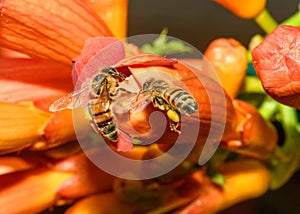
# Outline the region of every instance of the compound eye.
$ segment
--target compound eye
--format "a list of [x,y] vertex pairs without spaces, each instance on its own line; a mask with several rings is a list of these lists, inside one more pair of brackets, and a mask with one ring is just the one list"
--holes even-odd
[[151,79],[149,80],[145,82],[144,81],[143,87],[143,91],[145,91],[149,90],[151,83],[155,80]]
[[145,91],[149,88],[150,82],[151,81],[148,81],[144,83],[143,86],[143,90]]
[[110,67],[108,70],[108,74],[113,76],[117,76],[117,72],[114,68]]
[[110,75],[115,73],[115,70],[111,67],[106,67],[102,69],[102,73],[105,73]]
[[104,76],[100,73],[96,75],[93,80],[93,83],[100,81],[103,77]]

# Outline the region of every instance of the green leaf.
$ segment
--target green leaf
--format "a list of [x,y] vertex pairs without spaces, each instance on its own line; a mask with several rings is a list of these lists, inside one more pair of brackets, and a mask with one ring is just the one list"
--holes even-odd
[[211,177],[212,182],[218,185],[223,186],[225,184],[226,180],[225,176],[223,174],[219,173],[215,172],[217,173],[214,173]]
[[299,170],[300,166],[300,134],[297,129],[299,125],[297,116],[297,112],[294,108],[280,104],[279,105],[278,117],[281,121],[285,134],[285,142],[281,147],[277,147],[274,153],[270,159],[272,165],[271,180],[270,189],[274,190],[279,188],[288,182],[295,172]]
[[182,53],[188,53],[192,52],[192,48],[188,46],[185,45],[184,42],[177,40],[171,40],[170,42],[167,35],[168,31],[165,27],[158,38],[154,40],[152,44],[144,44],[141,48],[144,52],[161,55],[168,55]]

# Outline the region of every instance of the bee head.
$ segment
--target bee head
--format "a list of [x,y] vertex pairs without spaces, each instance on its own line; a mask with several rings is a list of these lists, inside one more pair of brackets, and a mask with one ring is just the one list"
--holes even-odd
[[92,81],[90,87],[91,87],[93,96],[95,96],[99,95],[101,86],[104,82],[102,81],[106,81],[106,74],[102,72],[100,72],[96,74],[92,79]]
[[102,73],[108,74],[110,76],[116,79],[119,78],[122,80],[123,80],[127,77],[123,74],[118,72],[115,68],[111,67],[106,67],[102,69]]
[[118,72],[112,67],[106,67],[102,69],[102,73],[103,73],[113,76],[113,77],[117,77],[118,76]]
[[145,83],[144,81],[143,87],[143,91],[147,91],[151,89],[151,86],[154,81],[154,80],[152,77],[151,79],[146,81]]

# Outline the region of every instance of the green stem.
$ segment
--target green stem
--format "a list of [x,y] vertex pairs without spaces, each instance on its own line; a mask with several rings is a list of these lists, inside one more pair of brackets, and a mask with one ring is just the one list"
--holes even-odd
[[[297,170],[299,170],[300,159],[300,155],[299,151],[296,151],[288,153],[282,153],[282,150],[279,149],[282,154],[280,155],[285,156],[282,158],[278,157],[276,162],[277,162],[276,166],[275,167],[272,171],[272,177],[270,185],[270,189],[275,190],[281,187],[286,184]],[[300,149],[299,146],[294,146],[294,150]]]
[[300,26],[300,10],[294,14],[281,23],[283,25],[298,26]]
[[297,116],[297,112],[296,109],[282,104],[279,104],[279,110],[282,116],[282,123],[285,129],[286,128],[288,130],[294,130],[295,128],[298,124]]
[[[283,146],[277,149],[277,156],[275,153],[275,167],[272,171],[272,178],[270,186],[271,189],[277,189],[284,185],[293,175],[299,169],[300,163],[300,135],[297,129],[298,124],[297,117],[297,112],[294,108],[280,104],[279,105],[279,113],[281,117],[281,121],[285,132],[285,141]],[[279,157],[278,154],[282,154]]]
[[300,156],[300,135],[297,130],[298,122],[297,113],[296,109],[282,104],[279,104],[279,111],[282,117],[281,119],[283,127],[285,131],[286,139],[286,141],[283,146],[282,149],[285,153],[290,154],[288,153],[294,154],[296,151]]
[[272,16],[267,9],[265,9],[254,19],[257,24],[268,34],[272,32],[278,25],[278,24],[274,18]]
[[244,81],[244,86],[243,90],[246,92],[251,93],[265,93],[260,81],[258,78],[259,77],[253,76],[246,76],[245,80]]
[[261,115],[267,120],[268,120],[273,116],[274,116],[278,109],[278,102],[274,100],[268,96],[267,95],[264,101],[261,105],[258,110]]

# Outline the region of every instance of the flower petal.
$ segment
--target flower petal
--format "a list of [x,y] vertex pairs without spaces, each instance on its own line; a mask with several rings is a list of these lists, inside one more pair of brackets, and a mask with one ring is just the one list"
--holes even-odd
[[134,212],[135,208],[135,204],[133,203],[127,203],[119,199],[116,195],[111,192],[106,192],[108,193],[104,193],[93,195],[94,196],[87,197],[77,202],[66,211],[66,214],[88,213],[91,214],[107,213],[116,214],[121,213],[126,214],[130,214]]
[[48,62],[43,60],[14,58],[0,58],[0,68],[1,72],[0,81],[1,88],[0,89],[0,101],[7,102],[16,102],[28,100],[35,101],[48,98],[60,97],[64,94],[73,90],[72,80],[71,76],[70,67],[58,63]]
[[300,57],[300,27],[286,26],[283,25],[278,27],[270,34],[252,51],[253,63],[255,69],[259,77],[266,92],[274,99],[284,104],[300,109]]
[[[113,176],[103,171],[91,162],[83,152],[77,154],[63,160],[54,165],[54,168],[61,171],[69,171],[73,172],[73,176],[65,182],[60,185],[57,191],[59,195],[68,198],[76,198],[91,194],[92,194],[109,190],[112,188]],[[99,154],[92,149],[89,152],[90,155],[91,153]]]
[[73,174],[69,172],[63,172],[52,170],[42,167],[39,168],[13,173],[0,176],[0,213],[38,213],[49,207],[54,206],[57,199],[57,195],[56,191],[59,185],[69,178]]
[[112,65],[118,62],[125,57],[125,52],[124,47],[122,42],[113,37],[97,37],[93,38],[90,38],[85,41],[85,44],[81,52],[80,56],[76,57],[73,61],[73,82],[79,85],[89,77],[90,77],[97,73],[101,68]]
[[14,151],[18,151],[24,148],[29,147],[34,143],[42,141],[43,128],[46,124],[49,118],[49,114],[45,112],[39,111],[30,103],[24,104],[14,104],[4,103],[0,102],[0,110],[1,114],[0,121],[0,153],[2,153]]
[[[16,151],[19,151],[26,148],[30,148],[36,150],[40,150],[50,148],[76,139],[72,122],[72,113],[69,109],[61,112],[51,113],[42,110],[36,107],[33,102],[13,103],[6,103],[0,102],[0,154]],[[81,134],[81,131],[77,132]]]
[[[249,199],[258,197],[265,193],[268,189],[270,180],[270,174],[266,167],[258,161],[247,159],[231,161],[223,164],[219,167],[220,172],[226,177],[226,181],[222,189],[221,188],[212,183],[208,177],[204,176],[202,171],[198,171],[192,175],[193,180],[189,181],[181,188],[181,192],[185,197],[189,197],[197,195],[197,198],[190,204],[178,212],[183,214],[194,213],[216,213],[236,204]],[[256,184],[254,185],[248,185],[250,184]]]
[[[73,126],[72,114],[72,110],[66,110],[62,111],[53,113],[51,117],[48,121],[47,124],[44,129],[44,133],[43,138],[44,138],[48,148],[63,144],[71,141],[75,141],[77,140]],[[32,148],[34,148],[39,149],[39,145],[37,145]]]
[[33,57],[55,60],[70,65],[71,59],[79,55],[85,40],[90,37],[97,36],[111,36],[112,34],[106,25],[89,7],[79,0],[64,0],[56,1],[48,0],[44,1],[34,0],[26,0],[22,1],[16,0],[7,0],[1,1],[0,10],[0,24],[1,28],[0,39],[0,44],[5,47],[19,51]]
[[236,40],[232,38],[218,38],[211,42],[206,50],[204,54],[210,62],[214,68],[218,75],[222,84],[226,91],[232,99],[236,96],[241,86],[247,70],[248,62],[247,55],[247,51],[245,47],[241,43]]
[[234,140],[229,140],[222,143],[227,149],[235,151],[242,154],[261,159],[266,159],[274,149],[277,143],[278,139],[278,135],[276,130],[274,126],[264,119],[259,113],[256,108],[245,102],[240,100],[234,100],[233,102],[237,115],[237,119],[236,132],[239,137]]
[[30,156],[1,156],[0,159],[0,175],[11,173],[13,172],[25,170],[36,167],[37,165],[41,164],[42,160],[43,161],[45,160],[37,155],[32,155],[31,153]]
[[120,39],[124,39],[126,37],[127,27],[127,20],[128,4],[128,0],[103,1],[88,0],[84,0],[85,3],[95,10],[95,11],[105,22],[108,25],[115,36]]

